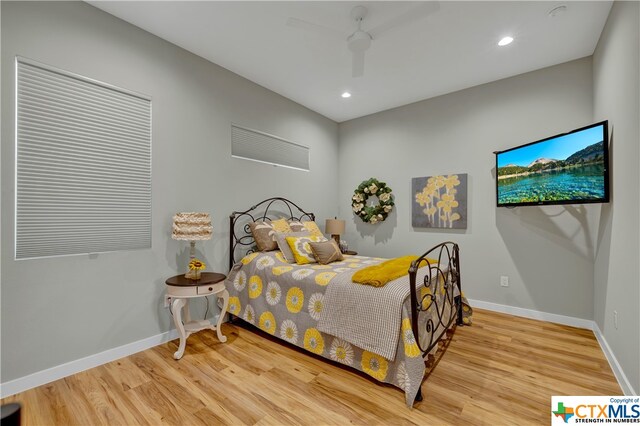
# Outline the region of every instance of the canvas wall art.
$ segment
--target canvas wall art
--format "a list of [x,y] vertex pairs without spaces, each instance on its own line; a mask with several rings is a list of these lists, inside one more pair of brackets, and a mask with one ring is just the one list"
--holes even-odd
[[444,175],[414,178],[412,180],[412,226],[419,228],[436,228],[467,229],[467,174]]

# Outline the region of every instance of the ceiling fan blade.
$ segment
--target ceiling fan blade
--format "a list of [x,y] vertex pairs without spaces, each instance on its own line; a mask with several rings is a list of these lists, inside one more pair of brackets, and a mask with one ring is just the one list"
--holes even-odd
[[289,17],[286,22],[287,25],[292,27],[314,32],[317,33],[332,37],[333,38],[341,40],[346,40],[346,37],[340,32],[336,30],[306,21],[297,18]]
[[440,5],[438,1],[429,1],[425,2],[422,2],[418,5],[399,15],[367,31],[374,39],[384,33],[395,28],[423,18],[438,11],[440,9]]
[[364,49],[359,51],[354,51],[352,58],[352,77],[355,78],[363,76],[364,72],[364,63],[365,53]]

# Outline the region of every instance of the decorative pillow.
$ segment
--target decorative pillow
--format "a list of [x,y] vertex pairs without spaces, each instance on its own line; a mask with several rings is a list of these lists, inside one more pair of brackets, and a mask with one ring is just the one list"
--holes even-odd
[[271,221],[271,224],[273,228],[276,232],[292,232],[293,230],[291,229],[287,220],[283,218]]
[[259,251],[272,251],[278,249],[278,248],[275,238],[275,232],[291,232],[291,229],[285,219],[278,219],[273,221],[257,221],[249,224],[250,229],[256,243],[256,245]]
[[301,222],[296,220],[291,220],[288,224],[293,232],[297,232],[308,231],[312,235],[321,237],[325,237],[321,231],[317,225],[314,221],[305,221]]
[[275,232],[270,222],[260,221],[256,222],[249,223],[250,229],[256,243],[256,245],[259,251],[271,251],[277,249],[277,243],[273,239],[273,235]]
[[288,224],[293,232],[301,232],[306,231],[304,224],[297,220],[293,219],[288,222]]
[[331,239],[323,242],[310,242],[309,244],[315,259],[316,259],[317,263],[324,265],[337,261],[344,259],[340,250],[335,240]]
[[304,228],[311,233],[311,235],[320,237],[324,238],[324,236],[322,232],[314,221],[303,221]]
[[276,232],[275,236],[278,247],[282,253],[285,260],[289,263],[295,263],[296,261],[295,257],[288,244],[285,237],[301,237],[310,236],[310,232],[306,231],[300,232],[291,232],[287,233],[281,232]]
[[317,263],[311,249],[310,242],[315,242],[326,241],[326,238],[312,235],[305,237],[293,237],[289,236],[285,238],[293,254],[297,264],[301,264]]

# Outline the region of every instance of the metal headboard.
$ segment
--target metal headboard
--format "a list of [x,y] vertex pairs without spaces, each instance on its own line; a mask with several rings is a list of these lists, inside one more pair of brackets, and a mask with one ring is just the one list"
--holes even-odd
[[236,259],[240,259],[250,253],[256,250],[254,239],[249,227],[249,223],[257,221],[276,220],[274,219],[285,218],[289,220],[306,220],[315,221],[315,214],[305,211],[296,204],[289,200],[281,197],[274,197],[262,201],[245,211],[233,211],[229,217],[230,221],[230,241],[229,270],[236,263]]

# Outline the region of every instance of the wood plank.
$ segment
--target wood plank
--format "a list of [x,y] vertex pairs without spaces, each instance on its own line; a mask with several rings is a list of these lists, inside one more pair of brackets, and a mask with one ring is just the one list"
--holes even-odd
[[4,399],[1,403],[22,402],[24,425],[139,425],[226,424],[230,425],[339,424],[425,424],[454,425],[466,422],[472,424],[548,424],[551,395],[617,395],[621,391],[595,338],[591,331],[476,309],[472,327],[458,327],[444,350],[438,352],[436,361],[422,385],[424,400],[410,409],[405,406],[403,392],[394,387],[378,383],[364,374],[314,356],[245,325],[224,324],[223,330],[230,340],[221,344],[213,332],[203,331],[190,337],[184,357],[178,362],[171,357],[177,348],[177,340]]
[[[191,358],[190,362],[184,363],[173,360],[172,356],[174,349],[162,345],[153,349],[165,358],[169,368],[173,367],[189,381],[194,392],[199,392],[199,396],[207,405],[209,409],[217,409],[216,414],[230,424],[253,424],[265,416],[267,413],[254,404],[246,404],[245,398],[246,390],[238,388],[235,381],[229,381],[229,376],[234,376],[229,367],[229,372],[220,374],[206,362],[201,361],[198,356]],[[202,417],[203,413],[200,409],[196,414],[201,413],[198,417]],[[218,355],[215,351],[210,355]]]
[[[156,424],[181,425],[185,424],[196,425],[204,424],[202,421],[177,405],[171,399],[171,395],[165,393],[163,388],[152,381],[141,385],[128,391],[134,394],[136,402],[142,405],[146,408],[146,414],[154,419],[149,423]],[[94,424],[102,424],[107,425],[110,423],[98,422],[94,422]]]
[[[116,362],[98,367],[99,381],[103,384],[103,388],[109,395],[114,405],[121,407],[125,416],[126,424],[149,424],[148,420],[139,408],[129,397],[128,391],[130,388],[122,383],[122,375],[116,373],[116,377],[120,378],[120,383],[111,373],[118,370],[110,365]],[[131,372],[130,366],[125,370]]]

